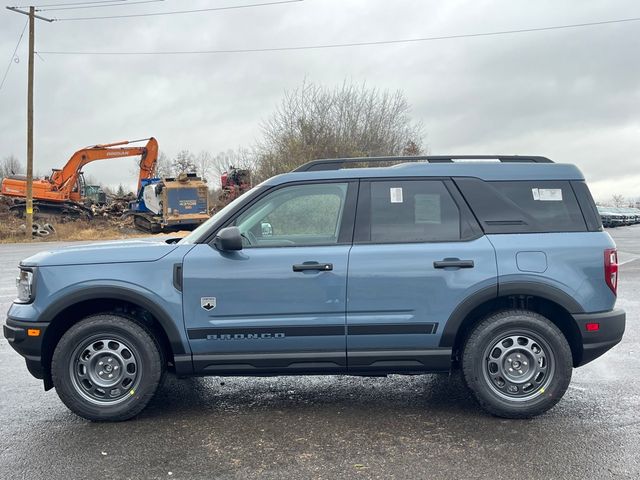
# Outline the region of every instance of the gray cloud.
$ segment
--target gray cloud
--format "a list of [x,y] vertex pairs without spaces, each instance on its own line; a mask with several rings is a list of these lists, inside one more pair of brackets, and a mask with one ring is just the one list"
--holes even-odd
[[[306,51],[216,55],[157,56],[44,56],[44,61],[36,60],[36,170],[43,172],[62,164],[76,148],[94,143],[156,135],[162,150],[171,156],[181,149],[218,151],[253,143],[260,135],[259,122],[271,113],[285,90],[299,85],[303,79],[333,85],[347,78],[381,88],[402,89],[413,106],[413,115],[424,123],[432,153],[535,153],[578,164],[589,180],[595,195],[604,199],[615,192],[640,197],[640,63],[636,60],[640,45],[640,22],[546,32],[382,46]],[[467,1],[308,0],[298,4],[201,14],[105,21],[38,24],[37,43],[38,50],[143,51],[267,47],[415,37],[534,27],[632,17],[638,14],[634,1],[583,1],[579,4],[550,1]],[[13,66],[5,88],[0,91],[0,156],[13,153],[24,159],[25,130],[26,42],[20,47],[20,63]],[[131,183],[131,159],[96,162],[84,170],[109,184]],[[21,16],[5,11],[0,14],[0,63],[8,59],[24,21]],[[158,6],[143,5],[100,10],[126,12],[186,8],[187,2],[168,1]],[[210,0],[188,2],[189,7],[212,6]]]

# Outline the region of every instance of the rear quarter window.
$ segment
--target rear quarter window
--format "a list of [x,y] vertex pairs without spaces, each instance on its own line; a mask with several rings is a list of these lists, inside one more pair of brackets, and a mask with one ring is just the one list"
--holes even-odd
[[486,233],[534,233],[587,231],[587,226],[573,189],[569,181],[493,181],[489,182],[473,178],[460,178],[455,181]]

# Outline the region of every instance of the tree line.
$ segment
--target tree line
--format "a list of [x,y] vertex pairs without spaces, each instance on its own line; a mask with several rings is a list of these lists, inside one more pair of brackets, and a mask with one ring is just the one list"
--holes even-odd
[[[334,87],[324,86],[304,80],[301,86],[285,92],[283,98],[270,117],[260,123],[260,139],[251,145],[216,153],[205,151],[194,153],[188,150],[181,150],[172,159],[160,151],[156,173],[160,177],[172,177],[184,172],[194,172],[208,181],[215,187],[221,174],[231,166],[250,170],[253,183],[257,183],[275,175],[289,171],[310,160],[326,158],[384,156],[397,155],[420,155],[425,151],[423,126],[411,118],[411,108],[404,94],[400,91],[383,90],[347,81]],[[22,164],[15,156],[5,157],[0,166],[0,176],[23,172]]]
[[[208,181],[213,189],[217,188],[221,174],[231,166],[250,170],[253,183],[258,183],[272,176],[289,171],[311,160],[325,158],[418,155],[428,153],[422,124],[412,119],[410,106],[402,91],[383,90],[347,81],[331,88],[305,80],[299,87],[285,92],[282,99],[270,116],[260,123],[260,138],[253,144],[216,153],[205,151],[194,153],[185,149],[170,158],[162,151],[159,155],[156,174],[160,177],[174,177],[184,172],[194,172]],[[0,160],[0,179],[10,175],[24,174],[24,164],[15,155],[9,155]],[[615,206],[627,206],[640,204],[640,198],[631,199],[615,193],[610,199],[598,203]],[[123,193],[126,189],[121,185],[116,189],[104,187],[115,193]],[[94,178],[86,176],[87,184],[101,184]],[[43,176],[37,172],[34,177]]]
[[255,184],[272,176],[289,171],[311,160],[325,158],[362,157],[407,155],[411,156],[425,153],[423,124],[413,121],[410,114],[410,105],[402,92],[383,90],[345,81],[341,85],[331,88],[305,81],[301,86],[285,93],[283,99],[276,107],[274,113],[260,124],[261,138],[253,145],[214,154],[205,151],[195,154],[187,150],[181,151],[171,160],[164,153],[160,154],[157,167],[159,176],[174,176],[183,172],[194,171],[208,180],[215,180],[231,166],[250,170]]

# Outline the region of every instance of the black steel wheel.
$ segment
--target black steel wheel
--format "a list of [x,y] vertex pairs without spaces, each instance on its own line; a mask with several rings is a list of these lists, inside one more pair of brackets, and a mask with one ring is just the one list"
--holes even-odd
[[52,363],[52,379],[58,395],[68,408],[78,415],[91,420],[116,421],[129,419],[142,411],[153,396],[163,376],[164,364],[161,350],[152,334],[134,320],[116,315],[105,314],[91,316],[74,325],[64,334],[55,348]]
[[472,330],[464,346],[462,367],[465,381],[483,408],[495,415],[508,418],[527,418],[543,413],[555,405],[563,396],[570,382],[572,370],[572,357],[570,348],[562,332],[548,319],[534,312],[511,310],[492,315],[481,322]]
[[552,382],[555,370],[554,356],[550,354],[551,350],[547,343],[532,332],[525,332],[521,330],[514,330],[503,335],[486,349],[483,356],[485,381],[490,385],[496,394],[508,400],[519,401],[525,401],[543,393],[548,386]]
[[139,352],[120,336],[112,335],[96,335],[79,345],[73,352],[69,364],[70,374],[75,391],[89,401],[98,405],[119,403],[135,393],[141,378],[141,356]]

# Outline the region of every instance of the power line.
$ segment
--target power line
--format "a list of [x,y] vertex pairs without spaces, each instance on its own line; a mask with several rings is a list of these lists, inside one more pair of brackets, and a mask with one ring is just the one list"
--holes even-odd
[[41,12],[48,11],[75,10],[80,9],[94,8],[117,7],[129,6],[138,4],[142,4],[163,2],[166,0],[146,0],[134,1],[123,3],[122,4],[122,0],[117,0],[121,3],[113,3],[101,2],[97,5],[90,5],[70,6],[50,8],[39,8],[36,10]]
[[[127,2],[127,0],[97,0],[93,1],[73,2],[62,3],[50,4],[45,4],[35,5],[36,9],[43,7],[51,7],[64,6],[77,5],[92,4],[96,4],[121,2]],[[20,6],[19,8],[28,8],[28,6]]]
[[29,21],[27,19],[20,35],[17,43],[12,55],[11,56],[6,70],[0,83],[0,89],[2,89],[10,69],[13,62],[16,57],[16,53],[18,49]]
[[240,9],[265,6],[269,6],[301,2],[305,0],[280,0],[276,1],[231,6],[206,8],[187,10],[183,10],[164,12],[158,12],[134,14],[84,17],[77,17],[57,18],[56,21],[75,21],[98,20],[141,17],[158,16],[181,14],[198,13],[217,11]]
[[240,49],[212,50],[177,51],[105,51],[40,51],[39,54],[60,55],[175,55],[198,54],[217,54],[252,53],[323,49],[368,46],[409,43],[455,39],[506,35],[586,27],[640,21],[640,17],[583,23],[532,28],[452,35],[390,40],[312,45],[281,47],[275,47]]

